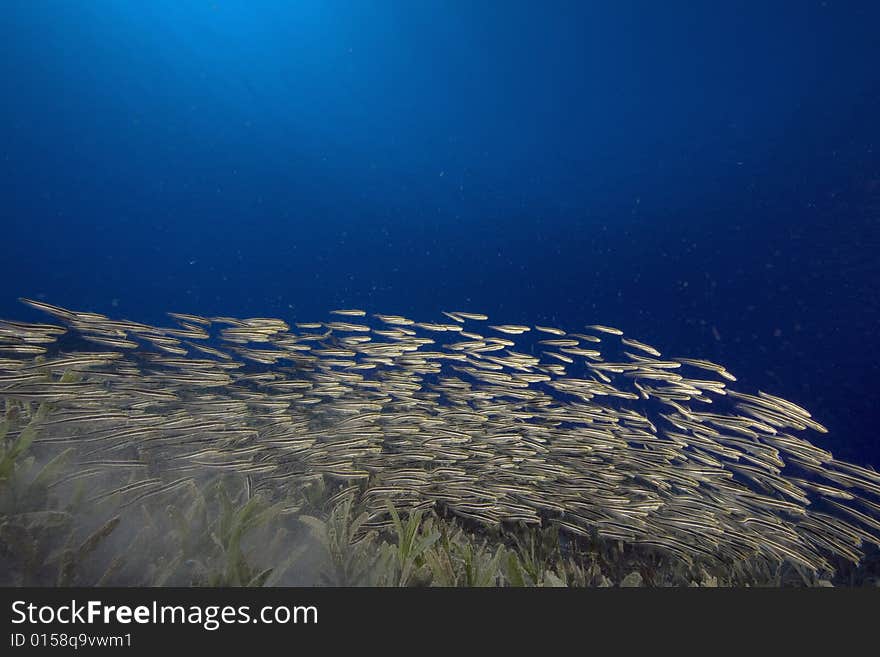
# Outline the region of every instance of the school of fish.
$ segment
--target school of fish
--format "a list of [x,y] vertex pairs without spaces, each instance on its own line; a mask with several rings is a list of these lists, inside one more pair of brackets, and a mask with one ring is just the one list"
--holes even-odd
[[378,525],[386,520],[386,499],[403,508],[434,506],[480,525],[557,523],[565,533],[652,547],[691,563],[695,559],[788,561],[815,571],[831,568],[830,556],[859,562],[865,543],[880,544],[880,472],[839,460],[801,435],[807,430],[827,432],[803,407],[765,392],[741,393],[730,387],[737,379],[722,365],[694,358],[669,357],[613,327],[595,324],[577,329],[493,323],[481,313],[448,310],[435,323],[353,309],[334,310],[326,320],[289,324],[279,319],[215,317],[168,313],[176,326],[163,328],[22,299],[25,304],[49,314],[55,323],[0,322],[0,401],[16,408],[48,402],[52,410],[40,424],[35,446],[48,451],[74,448],[77,467],[65,480],[85,480],[116,472],[125,484],[93,493],[95,503],[114,494],[126,505],[173,492],[208,472],[232,472],[246,476],[252,490],[280,500],[317,478],[336,483],[342,492],[357,491]]

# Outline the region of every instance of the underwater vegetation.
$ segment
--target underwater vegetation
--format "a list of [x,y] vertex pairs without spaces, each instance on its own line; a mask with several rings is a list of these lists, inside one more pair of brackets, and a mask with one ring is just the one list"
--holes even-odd
[[343,308],[327,319],[290,325],[281,319],[214,317],[169,313],[177,326],[159,327],[22,300],[54,317],[60,325],[0,321],[0,585],[154,585],[251,586],[287,584],[356,586],[664,586],[874,584],[880,535],[880,474],[871,468],[839,460],[802,434],[826,430],[801,406],[762,391],[740,392],[726,367],[691,357],[670,357],[613,327],[596,325],[570,330],[555,327],[492,323],[481,313],[450,311],[434,323]]

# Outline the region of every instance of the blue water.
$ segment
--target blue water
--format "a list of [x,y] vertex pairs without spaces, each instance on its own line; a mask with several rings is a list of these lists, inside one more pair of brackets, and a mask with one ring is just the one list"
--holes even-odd
[[18,296],[150,322],[162,322],[164,311],[312,319],[339,305],[438,320],[440,309],[482,310],[498,321],[578,326],[595,322],[614,325],[672,355],[702,356],[728,365],[746,392],[764,389],[807,406],[832,432],[814,439],[839,456],[880,467],[880,258],[880,46],[877,2],[530,2],[156,1],[4,0],[0,13],[0,318],[36,319],[38,315],[17,303]]

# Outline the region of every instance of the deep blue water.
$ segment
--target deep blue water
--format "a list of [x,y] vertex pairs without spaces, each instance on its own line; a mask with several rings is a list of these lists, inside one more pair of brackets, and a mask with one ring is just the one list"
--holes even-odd
[[832,433],[814,440],[843,457],[880,466],[880,258],[880,4],[873,2],[518,2],[127,1],[4,0],[0,13],[0,317],[37,319],[16,297],[161,323],[165,311],[314,320],[333,307],[352,306],[434,320],[441,310],[470,308],[513,323],[611,324],[674,355],[704,357],[724,363],[739,377],[742,391],[767,390],[809,407]]

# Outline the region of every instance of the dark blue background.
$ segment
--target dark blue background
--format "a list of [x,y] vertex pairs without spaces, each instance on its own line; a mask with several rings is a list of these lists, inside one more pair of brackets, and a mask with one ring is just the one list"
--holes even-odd
[[144,321],[162,321],[164,311],[318,319],[329,308],[348,305],[434,320],[442,309],[484,310],[500,321],[558,324],[570,328],[593,322],[612,324],[675,355],[706,357],[727,364],[749,392],[761,387],[809,407],[833,432],[816,440],[846,458],[880,464],[878,391],[880,298],[880,126],[880,3],[872,2],[388,2],[259,1],[235,2],[7,0],[0,5],[0,187],[2,194],[0,317],[36,318],[15,301],[21,295]]

